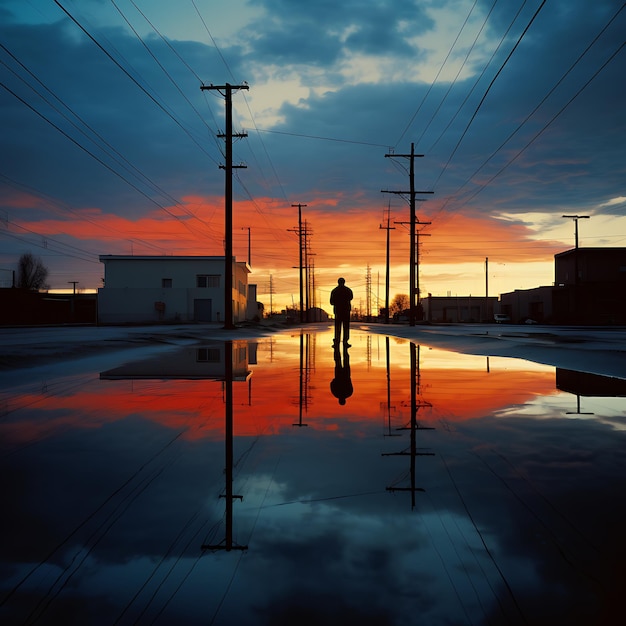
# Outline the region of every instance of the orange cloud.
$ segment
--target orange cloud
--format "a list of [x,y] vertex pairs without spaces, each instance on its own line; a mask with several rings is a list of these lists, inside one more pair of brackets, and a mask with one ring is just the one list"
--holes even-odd
[[[169,205],[136,215],[131,209],[117,216],[94,207],[71,211],[57,205],[48,205],[40,198],[26,194],[14,194],[12,204],[17,207],[30,207],[46,211],[44,220],[18,219],[14,223],[49,237],[64,236],[73,238],[80,247],[87,245],[97,254],[149,254],[222,255],[224,238],[224,202],[222,197],[184,196],[179,205]],[[309,266],[314,267],[316,295],[322,302],[309,302],[327,308],[327,292],[335,285],[338,274],[343,274],[359,293],[365,290],[365,276],[368,265],[374,282],[384,282],[386,267],[386,215],[382,201],[375,205],[365,197],[348,198],[344,196],[319,193],[302,204],[302,225]],[[429,270],[433,281],[442,280],[436,277],[436,266],[446,264],[481,263],[485,256],[496,256],[499,262],[509,264],[551,260],[563,244],[534,241],[532,231],[524,226],[484,215],[476,211],[452,214],[432,208],[435,202],[418,206],[420,221],[433,223],[420,227],[420,261],[423,272]],[[250,280],[259,284],[259,295],[268,308],[269,276],[273,276],[274,309],[299,302],[299,266],[298,209],[290,203],[266,196],[253,200],[235,198],[233,209],[233,251],[238,260],[246,260],[251,252],[253,273]],[[392,288],[393,294],[407,291],[409,253],[409,209],[404,203],[390,211],[390,259]],[[437,292],[438,285],[428,284],[427,290]]]

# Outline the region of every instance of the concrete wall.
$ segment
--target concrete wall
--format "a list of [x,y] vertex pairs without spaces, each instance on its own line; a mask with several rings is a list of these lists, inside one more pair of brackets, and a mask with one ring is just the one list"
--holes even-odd
[[524,290],[517,290],[500,295],[500,311],[508,315],[513,323],[518,323],[523,322],[527,319],[533,320],[539,323],[549,323],[553,317],[553,294],[554,288],[551,286],[543,286],[532,289]]
[[[98,291],[98,322],[104,324],[186,322],[224,322],[224,257],[152,257],[100,256],[105,266],[105,286]],[[234,323],[244,321],[247,316],[248,277],[249,269],[245,262],[233,262],[232,302]],[[197,287],[197,278],[199,276],[219,276],[218,287]]]
[[[112,288],[106,287],[98,290],[98,322],[105,324],[128,323],[185,322],[202,321],[219,322],[224,320],[223,290],[219,289],[204,288],[184,289]],[[211,300],[211,314],[210,319],[195,319],[195,299],[202,300]],[[237,311],[234,311],[235,321],[240,321],[237,316]]]

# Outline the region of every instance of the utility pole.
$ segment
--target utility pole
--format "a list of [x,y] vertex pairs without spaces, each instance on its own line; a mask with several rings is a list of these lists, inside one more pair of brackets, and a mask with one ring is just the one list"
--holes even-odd
[[297,230],[293,229],[288,229],[292,232],[297,232],[299,239],[299,278],[300,300],[300,322],[304,324],[304,309],[303,305],[304,295],[303,270],[303,239],[302,216],[302,208],[308,205],[299,203],[297,204],[292,204],[291,207],[298,207],[298,226]]
[[73,285],[73,295],[77,294],[76,293],[76,283],[77,285],[79,281],[68,281],[68,283]]
[[247,229],[248,233],[248,266],[252,267],[251,266],[251,228],[249,227],[242,227],[242,231]]
[[236,168],[246,168],[245,164],[234,166],[232,162],[232,143],[233,137],[241,138],[247,137],[247,133],[232,134],[232,94],[233,90],[249,89],[248,85],[232,85],[227,83],[223,85],[201,85],[201,90],[216,90],[225,98],[225,120],[226,128],[225,133],[217,136],[225,139],[225,164],[219,167],[225,170],[225,270],[224,304],[225,309],[224,318],[224,329],[231,329],[235,327],[233,321],[233,303],[232,299],[233,281],[233,254],[232,211],[232,171]]
[[[416,308],[420,301],[419,272],[419,238],[421,233],[424,236],[431,236],[426,233],[422,233],[415,228],[413,228],[413,232],[411,245],[412,257],[412,263],[415,267],[413,275],[411,279],[411,284],[415,285],[414,289],[414,293],[411,306]],[[416,227],[419,225],[430,225],[432,222],[422,222],[417,218],[413,223]],[[406,225],[408,222],[394,222],[399,225]]]
[[386,226],[379,225],[379,229],[383,229],[387,231],[386,240],[386,270],[385,293],[385,307],[386,311],[385,316],[385,323],[389,325],[389,305],[390,307],[389,299],[390,277],[390,230],[395,229],[395,227],[390,227],[390,203],[388,204],[387,213]]
[[371,321],[371,268],[368,263],[366,270],[366,317],[368,322]]
[[270,273],[269,281],[269,285],[270,305],[270,317],[273,313],[273,295],[274,291],[273,282],[273,277]]
[[304,254],[305,300],[305,321],[307,322],[312,321],[309,319],[310,313],[310,296],[311,292],[310,277],[309,254],[310,256],[308,236],[309,233],[307,219],[304,223],[303,242]]
[[579,281],[578,255],[579,242],[578,231],[578,219],[588,219],[591,217],[587,215],[562,215],[563,218],[569,218],[574,220],[575,224],[575,251],[574,255],[575,271],[575,285],[578,285]]
[[578,249],[579,245],[578,232],[578,220],[581,219],[588,219],[591,217],[587,215],[562,215],[563,218],[569,218],[574,220],[575,224],[575,249]]
[[486,322],[491,321],[491,317],[489,313],[489,299],[488,276],[488,257],[485,257],[485,308]]
[[410,237],[411,241],[410,256],[410,287],[409,291],[410,305],[410,325],[415,326],[416,308],[416,268],[415,241],[416,213],[415,206],[416,198],[416,194],[433,194],[433,191],[416,191],[414,179],[414,164],[415,158],[423,157],[423,154],[415,154],[414,147],[414,143],[411,143],[411,150],[410,154],[385,154],[386,158],[400,157],[401,158],[408,158],[410,166],[409,175],[410,188],[409,191],[396,191],[382,190],[382,193],[392,193],[406,196],[409,195],[410,217]]

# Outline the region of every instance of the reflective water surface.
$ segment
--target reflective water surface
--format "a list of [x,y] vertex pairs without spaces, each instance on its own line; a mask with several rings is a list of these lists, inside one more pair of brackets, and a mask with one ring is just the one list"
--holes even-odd
[[512,359],[469,356],[354,330],[350,349],[333,352],[331,332],[294,332],[251,341],[211,342],[157,351],[140,360],[95,360],[92,368],[37,368],[19,378],[3,375],[0,419],[3,494],[0,621],[7,624],[463,624],[597,624],[621,614],[625,569],[626,381],[579,373]]

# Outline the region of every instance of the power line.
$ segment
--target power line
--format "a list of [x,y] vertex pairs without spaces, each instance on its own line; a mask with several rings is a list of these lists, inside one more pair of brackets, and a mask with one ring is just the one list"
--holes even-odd
[[169,111],[134,77],[130,73],[130,72],[119,63],[104,46],[98,42],[94,36],[90,34],[84,26],[66,9],[61,4],[58,0],[53,0],[70,19],[128,78],[147,95],[150,100],[155,104],[195,143],[198,148],[216,164],[218,163],[191,134],[173,114]]
[[[538,110],[572,71],[576,67],[618,16],[626,6],[624,3],[620,8],[605,25],[573,63],[561,77],[546,94],[543,98],[516,128],[500,145],[495,151],[491,153],[460,188],[456,193],[458,194],[485,166],[519,131],[522,127]],[[536,140],[539,136],[586,87],[613,57],[612,56],[592,77],[548,123],[543,128],[528,144],[495,175],[462,203],[465,204],[475,197],[486,186],[515,160],[516,160],[527,147]],[[624,44],[614,53],[614,57],[620,51]]]
[[[1,48],[18,64],[77,120],[99,140],[101,144],[96,141],[63,112],[1,60],[0,62],[33,91],[82,135],[94,144],[116,163],[139,181],[143,182],[172,203],[177,205],[190,216],[203,223],[208,229],[211,237],[216,238],[215,234],[211,233],[211,227],[191,212],[177,200],[171,196],[128,160],[88,123],[48,87],[28,68],[1,43]],[[92,152],[87,152],[92,156]]]
[[477,115],[492,87],[504,69],[510,59],[546,3],[546,0],[542,0],[541,4],[537,9],[523,31],[489,84],[482,97],[448,159],[436,180],[433,186],[437,184],[445,172]]
[[436,83],[453,50],[468,22],[473,11],[477,4],[477,0],[475,0],[469,12],[466,17],[462,26],[457,35],[435,77],[421,101],[419,105],[401,134],[395,143],[394,146],[398,145],[410,128]]
[[169,215],[180,222],[184,227],[193,232],[191,227],[177,215],[155,200],[100,158],[67,133],[51,120],[39,111],[4,84],[0,83],[1,86],[23,104],[49,124],[79,148],[85,152],[112,173],[125,182],[148,200],[164,211]]
[[506,30],[502,35],[498,44],[492,53],[489,59],[485,64],[481,72],[477,77],[472,86],[459,106],[456,112],[434,142],[426,152],[431,153],[457,117],[476,88],[497,54],[525,5],[527,0],[524,0],[520,6],[517,12],[510,22]]
[[453,81],[451,81],[449,86],[422,132],[415,144],[419,144],[422,139],[440,110],[457,81],[470,56],[492,13],[498,0],[494,0],[481,26],[465,56],[465,57],[456,74]]
[[303,134],[291,132],[268,129],[263,129],[255,128],[259,132],[277,134],[296,137],[326,141],[343,143],[388,148],[388,144],[381,144],[369,142],[337,138],[313,135]]

